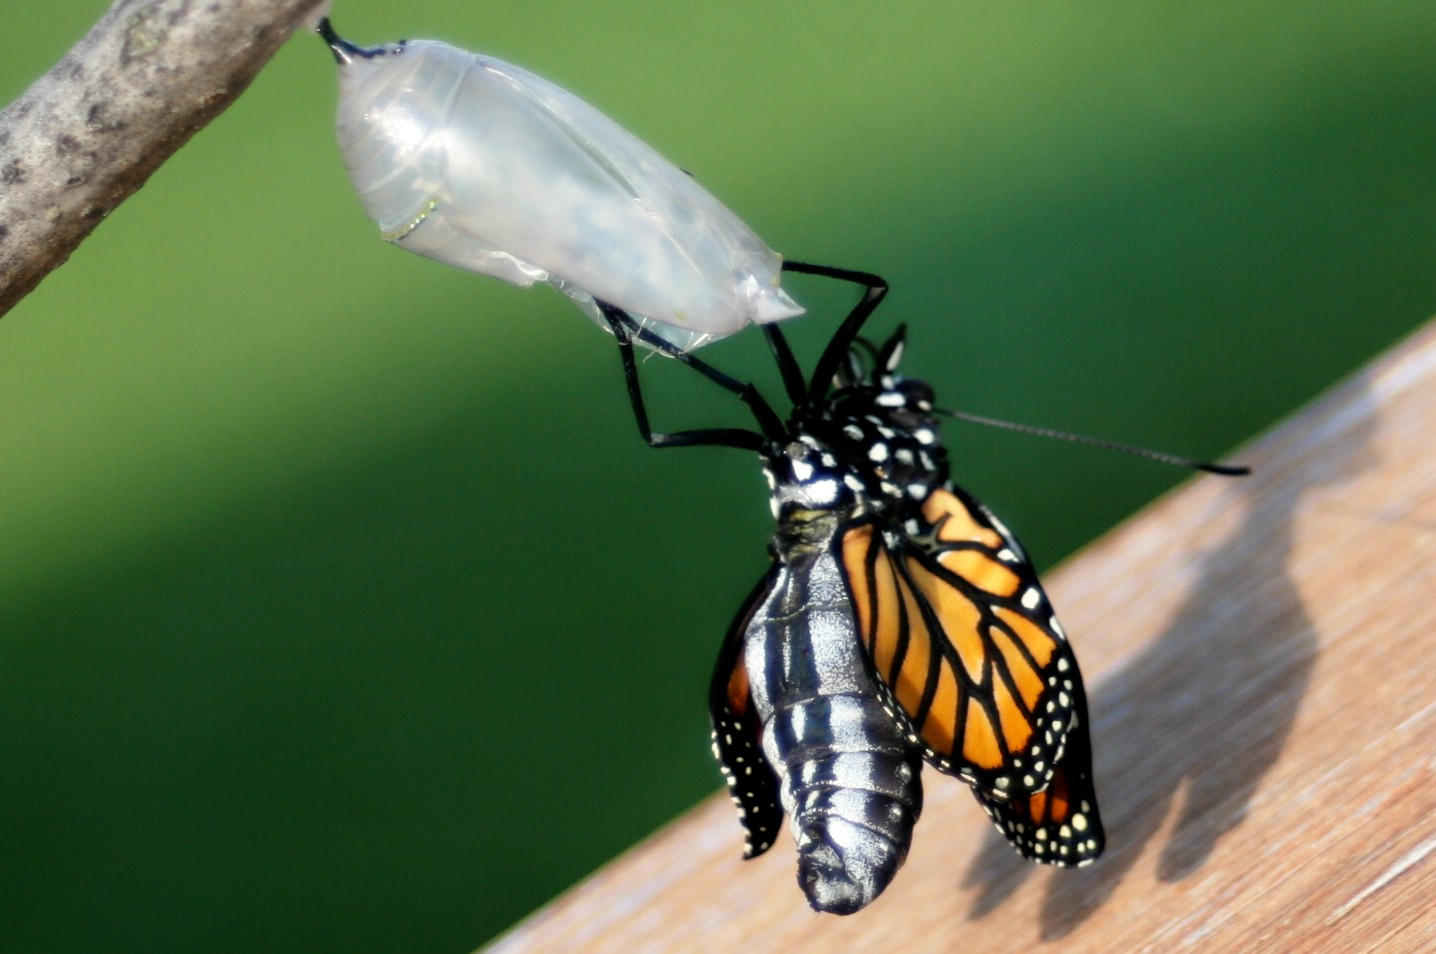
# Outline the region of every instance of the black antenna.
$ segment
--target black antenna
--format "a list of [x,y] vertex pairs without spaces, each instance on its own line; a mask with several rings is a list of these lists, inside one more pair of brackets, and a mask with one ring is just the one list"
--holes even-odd
[[1202,471],[1224,476],[1245,476],[1251,474],[1251,468],[1244,466],[1234,466],[1198,461],[1183,457],[1088,436],[990,418],[969,413],[935,408],[934,412],[958,420],[1041,437],[1052,438],[1119,452],[1189,469]]

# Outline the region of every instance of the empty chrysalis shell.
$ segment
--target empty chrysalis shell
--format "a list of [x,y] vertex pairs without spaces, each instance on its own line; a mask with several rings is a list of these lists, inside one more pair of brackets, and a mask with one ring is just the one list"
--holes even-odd
[[339,142],[349,174],[365,208],[386,239],[418,254],[523,286],[543,281],[560,289],[605,329],[594,298],[624,309],[656,333],[686,350],[735,332],[750,323],[772,322],[804,312],[779,286],[781,257],[697,182],[624,129],[568,91],[518,67],[434,41],[413,41],[361,50],[336,35],[325,19],[318,27],[340,65]]

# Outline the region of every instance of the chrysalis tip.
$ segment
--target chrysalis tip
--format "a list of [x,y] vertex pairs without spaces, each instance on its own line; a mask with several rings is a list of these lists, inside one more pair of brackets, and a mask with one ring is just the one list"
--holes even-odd
[[315,27],[316,33],[327,43],[333,54],[337,63],[342,66],[352,63],[355,58],[369,58],[382,53],[382,49],[375,49],[371,50],[358,47],[352,44],[338,35],[333,28],[328,16],[320,19]]

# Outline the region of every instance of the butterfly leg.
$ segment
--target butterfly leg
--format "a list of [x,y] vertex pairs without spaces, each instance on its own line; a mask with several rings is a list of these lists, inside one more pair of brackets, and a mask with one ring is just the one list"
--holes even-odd
[[[652,447],[715,445],[757,450],[767,441],[781,440],[786,431],[781,419],[751,383],[742,383],[644,328],[625,311],[602,301],[595,301],[618,342],[628,392],[641,436]],[[652,431],[642,393],[632,343],[635,338],[657,351],[681,361],[748,404],[762,433],[730,428],[702,429],[663,434]],[[836,267],[789,261],[783,263],[783,270],[854,283],[866,289],[863,297],[847,316],[823,352],[810,382],[804,384],[801,371],[785,337],[775,324],[764,325],[765,335],[781,372],[787,394],[794,405],[821,401],[860,330],[889,290],[885,280],[873,274]]]
[[[599,300],[598,306],[618,342],[628,393],[640,435],[653,448],[681,446],[728,446],[757,451],[766,441],[764,434],[781,435],[783,428],[780,419],[753,385],[741,383],[698,358],[646,330],[624,311]],[[764,433],[734,428],[697,429],[665,434],[652,431],[641,388],[632,341],[635,337],[651,347],[682,362],[748,403]]]
[[[808,384],[806,397],[809,402],[817,402],[822,400],[863,326],[887,294],[888,286],[885,280],[874,274],[835,267],[790,261],[785,261],[782,266],[783,270],[803,274],[810,274],[856,284],[865,289],[863,297],[847,316],[823,352]],[[784,359],[778,348],[787,351],[786,343],[776,328],[769,324],[765,329],[772,328],[768,338],[782,367]],[[785,385],[791,393],[796,385],[790,372],[784,370]],[[789,350],[788,361],[792,360]]]

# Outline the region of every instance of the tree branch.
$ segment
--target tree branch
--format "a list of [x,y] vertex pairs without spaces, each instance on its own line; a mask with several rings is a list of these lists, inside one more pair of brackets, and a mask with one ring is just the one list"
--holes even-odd
[[291,33],[328,3],[324,0],[231,0],[219,5],[183,0],[118,0],[97,25],[54,67],[0,114],[0,315],[4,314],[62,262],[114,208],[136,191],[165,160],[238,97]]

